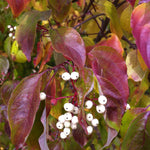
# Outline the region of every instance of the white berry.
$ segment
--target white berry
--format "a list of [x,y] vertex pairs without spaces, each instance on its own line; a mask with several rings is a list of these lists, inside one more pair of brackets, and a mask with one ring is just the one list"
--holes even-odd
[[72,114],[70,113],[66,113],[64,114],[65,118],[66,121],[70,121],[72,118]]
[[96,106],[96,111],[99,113],[104,113],[105,111],[105,106],[103,105],[100,105]]
[[87,109],[91,109],[93,105],[93,102],[89,100],[85,102],[85,106]]
[[13,31],[13,28],[8,29],[11,31]]
[[71,131],[70,132],[70,128],[64,128],[63,132],[66,134],[67,137],[69,135]]
[[128,103],[126,106],[126,110],[129,110],[130,109],[130,105]]
[[8,25],[7,28],[11,28],[11,25]]
[[77,80],[79,77],[79,73],[74,71],[74,72],[71,73],[71,79],[73,80]]
[[64,123],[65,121],[65,117],[66,116],[62,115],[58,117],[58,119],[60,123]]
[[65,127],[68,128],[72,125],[71,124],[69,121],[65,121],[64,124]]
[[60,133],[60,138],[63,139],[64,139],[68,136],[63,132]]
[[74,114],[78,114],[79,110],[79,108],[78,107],[74,107],[72,113]]
[[101,105],[105,105],[107,102],[107,98],[103,95],[102,95],[98,97],[98,101]]
[[70,76],[71,77],[69,73],[67,72],[66,72],[62,74],[62,79],[66,81],[70,80]]
[[93,127],[92,126],[88,126],[87,129],[88,135],[90,135],[93,131]]
[[98,126],[99,122],[98,119],[93,119],[92,122],[91,122],[94,127]]
[[40,95],[40,100],[45,100],[46,98],[46,94],[43,92],[41,92]]
[[56,126],[58,129],[62,129],[63,128],[63,124],[59,122],[58,123],[57,121]]
[[14,30],[16,30],[16,26],[15,25]]
[[72,124],[77,124],[78,122],[78,117],[77,116],[73,116],[72,119]]
[[93,115],[90,113],[89,112],[86,116],[86,118],[88,121],[92,121],[93,119]]
[[71,112],[72,110],[73,112],[74,107],[75,106],[71,103],[65,103],[64,106],[65,111]]
[[15,36],[13,36],[12,39],[15,39]]
[[77,124],[73,124],[72,122],[71,127],[73,130],[77,129]]
[[11,33],[9,33],[9,37],[12,37],[14,35]]

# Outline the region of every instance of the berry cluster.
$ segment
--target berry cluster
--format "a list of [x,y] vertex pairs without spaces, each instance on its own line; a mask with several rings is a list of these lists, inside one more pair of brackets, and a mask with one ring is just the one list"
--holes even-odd
[[74,72],[71,73],[71,74],[67,72],[64,72],[62,75],[62,79],[66,81],[71,80],[69,79],[76,80],[79,78],[79,73],[74,71]]
[[[56,127],[61,130],[62,130],[60,134],[60,138],[63,139],[67,138],[67,137],[71,132],[71,129],[72,129],[73,130],[77,128],[78,118],[76,115],[77,115],[79,110],[78,107],[75,106],[71,103],[65,103],[64,106],[64,110],[67,111],[65,114],[59,116],[58,118],[58,122],[56,123]],[[70,130],[70,126],[71,128]]]
[[14,33],[16,29],[16,26],[14,27],[10,25],[7,26],[7,27],[9,30],[9,37],[12,37],[12,39],[15,39],[15,37]]
[[[86,120],[90,122],[92,124],[88,126],[87,129],[88,134],[91,134],[93,131],[93,127],[94,127],[98,126],[99,122],[99,121],[96,117],[95,119],[91,113],[88,113],[86,116]],[[100,95],[102,96],[99,96],[98,101],[100,105],[97,105],[96,107],[96,111],[99,113],[104,113],[105,111],[106,110],[104,105],[107,103],[107,99],[104,95]],[[91,109],[93,106],[93,102],[90,100],[89,100],[85,102],[85,105],[86,109]]]

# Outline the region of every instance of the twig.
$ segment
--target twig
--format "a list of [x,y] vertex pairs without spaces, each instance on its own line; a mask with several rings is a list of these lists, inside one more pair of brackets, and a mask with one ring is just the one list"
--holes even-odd
[[136,44],[131,43],[123,34],[122,39],[122,40],[126,41],[130,46],[130,48],[137,49],[137,48]]
[[100,14],[98,14],[93,16],[82,22],[74,27],[74,29],[75,29],[85,23],[91,20],[92,19],[96,18],[100,16],[104,16],[106,14],[102,13]]

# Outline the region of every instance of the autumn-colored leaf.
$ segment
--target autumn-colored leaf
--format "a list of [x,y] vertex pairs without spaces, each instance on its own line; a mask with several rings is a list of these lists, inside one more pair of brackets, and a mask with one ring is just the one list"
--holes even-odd
[[23,79],[17,86],[12,93],[8,104],[8,117],[9,123],[11,130],[11,138],[12,142],[16,147],[17,148],[21,148],[24,144],[32,128],[34,121],[36,113],[39,107],[40,99],[39,94],[40,96],[41,81],[43,73],[35,75],[32,75]]
[[0,58],[0,81],[3,80],[8,71],[9,67],[9,62],[7,58],[1,55]]
[[139,150],[146,150],[150,149],[149,134],[150,136],[150,111],[146,111],[148,112],[145,112],[139,115],[134,119],[129,127],[124,139],[122,145],[121,149],[124,150],[136,150],[134,149]]
[[135,37],[136,43],[137,46],[145,62],[149,69],[150,69],[150,53],[149,49],[150,45],[150,21],[149,23],[150,17],[150,3],[144,3],[140,5],[135,8],[132,13],[131,20],[131,24],[133,36]]
[[55,30],[50,30],[50,34],[52,42],[53,47],[57,52],[61,53],[65,56],[73,61],[79,68],[83,68],[85,63],[86,55],[84,44],[83,40],[80,35],[75,29],[68,27],[62,27]]
[[44,50],[44,46],[42,41],[39,41],[37,44],[37,55],[34,59],[33,61],[34,65],[35,68],[40,62],[43,56]]
[[130,4],[133,8],[136,0],[127,0]]
[[122,45],[117,35],[113,33],[111,33],[109,34],[107,39],[101,41],[95,45],[95,47],[100,46],[106,46],[111,47],[116,50],[116,51],[122,55],[123,55],[124,50],[123,49]]
[[23,51],[23,52],[26,56],[28,61],[32,60],[31,59],[31,53],[34,46],[35,39],[36,35],[36,25],[39,20],[46,20],[50,17],[51,11],[44,11],[42,12],[34,10],[33,11],[29,11],[25,13],[20,17],[22,18],[19,18],[18,23],[19,25],[16,30],[16,39],[18,43],[21,47],[21,48]]
[[123,59],[120,53],[119,53],[115,50],[112,48],[104,46],[100,46],[95,48],[89,53],[89,57],[91,60],[92,64],[92,68],[97,78],[102,90],[102,92],[108,98],[107,111],[107,118],[106,120],[110,127],[115,128],[118,132],[119,127],[121,123],[121,118],[124,112],[129,93],[127,75],[125,62]]
[[27,6],[31,0],[7,0],[8,3],[11,8],[12,12],[14,16],[14,17],[18,17],[24,10]]
[[2,86],[0,89],[0,94],[2,98],[4,104],[7,105],[12,92],[17,85],[18,85],[19,81],[15,81],[9,80],[11,81],[6,81]]
[[41,72],[42,71],[45,64],[49,61],[50,61],[51,55],[52,57],[53,50],[51,42],[48,42],[45,47],[45,51],[44,54],[40,67],[39,72]]

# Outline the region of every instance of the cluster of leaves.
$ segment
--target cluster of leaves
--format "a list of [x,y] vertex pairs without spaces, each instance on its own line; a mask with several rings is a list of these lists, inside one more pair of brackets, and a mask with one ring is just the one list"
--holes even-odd
[[[133,0],[124,1],[124,0],[35,0],[1,0],[0,5],[0,82],[0,149],[13,149],[54,150],[64,150],[75,149],[82,150],[97,149],[150,150],[150,108],[149,110],[150,101],[150,2],[146,0],[137,1]],[[59,131],[56,127],[56,123],[59,116],[64,113],[63,105],[68,101],[79,107],[79,127],[71,133],[73,134],[65,140],[61,140],[59,136]],[[108,101],[105,114],[99,114],[93,109],[90,110],[99,120],[100,124],[94,130],[93,135],[88,135],[86,130],[87,124],[85,115],[88,111],[84,107],[84,102],[89,99],[97,105],[97,98],[103,94],[107,97]],[[70,80],[66,82],[62,80],[61,75],[64,72],[71,72],[77,70],[81,77],[76,81]],[[9,36],[10,31],[7,27],[9,24],[12,27],[16,26],[15,39]],[[43,101],[40,100],[40,91],[46,92],[47,98]],[[131,105],[131,109],[126,111],[127,102]]]

